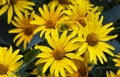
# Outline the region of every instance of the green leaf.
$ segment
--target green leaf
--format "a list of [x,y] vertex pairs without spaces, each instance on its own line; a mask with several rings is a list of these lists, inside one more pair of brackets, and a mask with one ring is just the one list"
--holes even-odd
[[[1,36],[0,40],[0,44],[9,46],[10,45],[14,43],[12,42],[13,40],[14,35],[13,34],[9,34],[8,31],[9,30],[13,28],[14,27],[10,24],[9,26],[7,23],[6,15],[2,15],[1,17],[0,15],[0,38]],[[5,12],[5,14],[6,14],[6,13]]]
[[102,77],[102,71],[99,66],[99,68],[100,69],[95,69],[98,68],[97,64],[96,67],[95,65],[89,73],[90,77]]
[[5,45],[11,45],[2,37],[0,37],[0,44]]
[[42,71],[43,67],[42,66],[38,66],[37,68],[39,72],[37,73],[40,75],[42,75]]
[[27,46],[26,50],[39,43],[43,41],[45,39],[41,38],[40,39],[39,33],[40,35],[39,31],[32,39],[28,45]]
[[120,5],[118,5],[114,7],[107,11],[103,13],[104,19],[103,24],[105,24],[111,22],[115,22],[120,19]]
[[28,64],[34,60],[36,56],[40,53],[40,50],[38,49],[35,49],[31,50],[26,52],[28,53],[25,53],[24,57],[24,61]]
[[114,39],[115,40],[109,41],[107,42],[112,45],[114,48],[115,46],[115,51],[114,49],[113,53],[116,54],[120,53],[120,42],[118,40]]

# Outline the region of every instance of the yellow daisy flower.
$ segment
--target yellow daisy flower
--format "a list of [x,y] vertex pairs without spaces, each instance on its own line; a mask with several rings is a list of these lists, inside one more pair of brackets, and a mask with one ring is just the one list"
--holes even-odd
[[79,46],[75,44],[74,45],[75,41],[74,40],[70,40],[76,35],[77,32],[73,31],[75,32],[73,32],[69,35],[67,35],[67,31],[64,31],[60,37],[59,39],[59,34],[57,29],[53,30],[52,31],[50,34],[46,34],[46,38],[48,43],[51,47],[43,46],[35,46],[35,49],[40,49],[41,51],[41,52],[37,57],[37,58],[41,58],[35,63],[35,65],[39,65],[41,63],[45,63],[43,67],[42,73],[45,73],[50,66],[50,74],[54,76],[55,77],[60,77],[58,76],[66,77],[66,76],[65,72],[68,71],[68,73],[73,74],[75,70],[76,71],[77,71],[77,67],[76,66],[71,59],[74,59],[83,60],[83,58],[79,56],[80,57],[76,57],[76,53],[74,52]]
[[36,14],[33,15],[35,19],[36,20],[31,21],[32,24],[36,24],[40,26],[36,29],[36,33],[40,31],[41,31],[40,36],[41,37],[42,37],[44,33],[50,33],[52,29],[55,29],[58,25],[59,23],[67,19],[68,19],[68,17],[62,14],[64,13],[62,11],[63,7],[59,5],[59,6],[54,5],[56,4],[51,5],[51,7],[49,7],[44,4],[43,6],[43,10],[42,8],[39,8],[39,13],[40,11],[41,16],[39,16]]
[[37,25],[30,24],[30,21],[33,20],[33,16],[34,12],[33,11],[30,15],[28,12],[29,11],[25,11],[24,17],[23,15],[18,15],[18,17],[16,16],[15,15],[14,20],[11,21],[12,23],[16,28],[9,30],[9,33],[17,33],[17,34],[14,38],[13,40],[14,42],[17,41],[16,44],[16,46],[20,45],[23,41],[23,45],[24,49],[26,48],[27,44],[29,44],[31,40],[35,34],[34,32],[37,27]]
[[14,51],[14,53],[12,47],[11,45],[9,49],[6,47],[0,47],[0,77],[9,77],[13,75],[13,77],[17,77],[15,74],[15,73],[19,68],[22,64],[24,62],[20,61],[17,60],[20,60],[23,56],[22,55],[18,55],[19,51],[19,49]]
[[120,73],[118,74],[119,73],[115,74],[115,73],[111,71],[109,72],[107,70],[106,74],[106,77],[120,77]]
[[120,66],[120,52],[119,55],[115,55],[116,58],[115,58],[112,60],[116,63],[115,66]]
[[[113,39],[117,37],[117,35],[113,35],[112,37],[112,35],[108,35],[108,33],[110,33],[113,29],[114,31],[114,27],[109,27],[113,24],[111,23],[107,24],[103,26],[102,23],[103,19],[103,15],[100,19],[101,20],[96,21],[96,20],[90,22],[86,22],[86,26],[82,29],[84,29],[81,33],[81,30],[79,30],[78,35],[79,39],[77,39],[81,42],[83,42],[83,43],[79,49],[78,55],[80,55],[84,53],[84,51],[88,50],[86,51],[88,51],[90,56],[90,60],[94,62],[96,65],[97,61],[97,57],[99,59],[102,64],[103,64],[103,59],[106,63],[107,61],[107,59],[103,52],[104,52],[112,56],[114,56],[114,54],[109,50],[115,50],[115,48],[107,43],[105,42],[112,39]],[[82,34],[83,31],[83,36]]]
[[76,25],[80,28],[82,28],[79,30],[83,31],[82,27],[83,28],[86,26],[86,22],[92,22],[90,21],[94,22],[92,21],[97,22],[99,21],[99,19],[101,12],[97,12],[98,8],[99,7],[94,7],[96,8],[93,8],[89,11],[87,13],[85,17],[84,18],[84,19],[79,20],[81,21],[76,21]]
[[[2,2],[2,7],[0,10],[0,16],[6,12],[7,10],[8,12],[7,11],[8,15],[8,21],[7,19],[9,25],[11,21],[13,16],[14,12],[18,15],[20,15],[21,10],[23,13],[25,10],[26,9],[32,10],[34,9],[30,6],[32,6],[36,5],[32,2],[27,0],[0,0],[0,2]],[[3,4],[4,4],[4,5],[3,6]],[[1,3],[0,3],[0,4],[1,4]]]
[[82,55],[84,59],[84,61],[76,60],[77,59],[72,59],[72,60],[75,64],[77,67],[77,71],[73,74],[72,75],[68,74],[68,77],[88,77],[88,74],[90,70],[91,70],[93,66],[88,66],[89,62],[88,61],[88,56],[87,58],[88,54],[87,56],[88,52],[87,52],[83,54]]
[[85,24],[85,18],[88,11],[91,10],[93,5],[87,0],[76,0],[72,1],[73,5],[69,5],[69,9],[66,11],[64,11],[70,18],[72,21],[77,22],[78,22],[84,26]]

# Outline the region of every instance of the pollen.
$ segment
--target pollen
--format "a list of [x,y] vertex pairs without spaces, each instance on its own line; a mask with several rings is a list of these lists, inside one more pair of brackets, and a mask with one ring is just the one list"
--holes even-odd
[[33,35],[33,28],[31,27],[25,27],[24,32],[25,35],[30,36],[32,33]]
[[0,64],[0,75],[7,74],[8,70],[8,67],[6,65]]
[[10,0],[10,4],[13,5],[17,3],[17,0]]
[[47,20],[46,23],[46,28],[55,28],[55,23],[51,20]]
[[84,17],[80,17],[78,20],[79,24],[80,23],[84,28],[86,24]]
[[64,49],[60,48],[61,49],[54,50],[52,54],[53,56],[56,60],[60,60],[64,57],[65,51]]
[[79,77],[83,77],[87,75],[87,69],[85,65],[84,61],[80,61],[80,60],[73,59],[72,61],[74,62],[77,67],[77,69],[79,73]]
[[93,33],[90,33],[87,37],[87,43],[92,46],[94,46],[99,42],[99,38],[97,34]]

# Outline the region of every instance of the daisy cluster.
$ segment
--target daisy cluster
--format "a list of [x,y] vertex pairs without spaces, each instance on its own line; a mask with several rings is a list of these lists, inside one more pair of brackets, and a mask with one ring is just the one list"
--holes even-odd
[[[89,66],[89,64],[96,65],[99,63],[104,64],[104,62],[108,63],[108,59],[106,55],[108,55],[114,57],[113,61],[116,62],[116,67],[120,67],[120,56],[118,55],[115,56],[113,52],[115,49],[113,46],[108,43],[108,41],[116,38],[118,34],[114,35],[110,35],[110,32],[114,30],[113,23],[111,22],[112,23],[103,24],[104,17],[101,15],[101,11],[97,10],[100,8],[89,2],[91,1],[87,0],[52,0],[48,3],[41,6],[39,6],[37,10],[33,10],[36,5],[33,0],[0,0],[0,16],[1,16],[7,12],[7,24],[12,24],[9,26],[13,26],[14,27],[7,32],[10,34],[15,34],[13,41],[14,42],[16,47],[22,45],[25,52],[27,50],[39,49],[40,51],[38,55],[34,58],[36,59],[34,63],[36,68],[35,68],[31,74],[35,75],[38,77],[88,77],[88,73],[92,70],[92,66]],[[19,70],[21,65],[24,64],[24,60],[20,60],[25,56],[18,54],[20,50],[19,49],[14,51],[13,50],[11,45],[10,48],[4,47],[0,47],[0,77],[11,77],[9,76],[17,77],[16,72],[15,71]],[[35,44],[31,48],[27,49],[27,47],[36,34],[38,34],[39,32],[39,38],[37,39],[44,39],[42,42]],[[107,70],[106,75],[108,77],[119,77],[120,75],[120,70],[118,70],[117,74],[114,74],[111,70],[110,73]],[[43,67],[40,71],[38,67]]]

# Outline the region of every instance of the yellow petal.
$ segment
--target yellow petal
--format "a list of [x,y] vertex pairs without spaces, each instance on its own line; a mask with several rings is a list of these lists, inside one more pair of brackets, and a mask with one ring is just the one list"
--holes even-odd
[[17,71],[19,67],[23,64],[23,61],[21,61],[14,63],[14,64],[9,66],[9,71]]
[[0,11],[0,16],[7,11],[7,10],[9,6],[7,3],[6,5],[1,8]]
[[83,54],[86,50],[88,46],[88,44],[87,43],[83,43],[79,49],[77,53],[77,56],[79,56]]
[[49,62],[48,60],[43,67],[43,71],[41,72],[45,73],[49,67],[50,67],[54,60],[54,58],[49,58]]
[[57,29],[56,29],[52,31],[51,32],[51,36],[56,46],[57,48],[59,44],[58,45],[59,39],[59,34]]
[[66,30],[65,32],[63,32],[61,36],[59,41],[59,45],[61,45],[62,46],[66,40],[67,32]]
[[49,58],[44,58],[46,59],[40,59],[36,61],[35,65],[37,65],[41,63],[45,63],[45,62],[49,61]]
[[[11,59],[9,59],[12,55],[12,49],[13,51],[12,46],[10,46],[10,47],[6,53],[5,60],[7,62],[10,62]],[[6,64],[8,63],[4,63]]]
[[50,36],[49,34],[46,34],[46,37],[47,41],[51,47],[55,49],[56,47],[54,41]]
[[68,65],[64,59],[61,61],[59,62],[61,62],[61,66],[62,66],[71,74],[75,73],[74,72],[72,68]]
[[6,0],[0,0],[0,5],[4,5],[6,2]]
[[61,16],[61,13],[63,12],[61,12],[63,8],[63,6],[59,5],[59,7],[57,8],[55,12],[55,16],[56,18]]
[[100,45],[110,49],[113,50],[115,50],[115,48],[109,44],[105,42],[99,42]]
[[9,25],[11,21],[13,16],[13,7],[11,5],[8,10],[8,23]]
[[13,29],[9,30],[9,33],[19,33],[23,31],[23,29],[17,28],[15,29]]
[[24,34],[22,33],[20,33],[16,35],[13,40],[14,42]]
[[106,62],[107,62],[107,59],[104,53],[102,52],[104,51],[99,50],[96,46],[95,48],[97,52],[96,51],[97,55],[101,56],[101,61],[103,64],[102,59]]
[[42,52],[47,53],[52,53],[54,51],[52,49],[46,46],[35,46],[35,49],[40,49]]
[[34,24],[43,25],[45,24],[45,20],[41,17],[35,14],[33,14],[33,17],[36,19],[36,22],[39,22],[39,24],[38,23],[34,23],[35,21],[35,20],[34,20],[29,23]]
[[60,67],[59,65],[60,68],[59,68],[61,76],[64,77],[66,77],[65,71],[63,66],[62,65],[60,61],[59,63]]
[[0,52],[1,50],[0,54],[1,58],[0,56],[0,63],[3,63],[4,61],[4,53],[1,47],[0,48]]
[[104,37],[105,36],[113,30],[114,30],[114,27],[112,27],[106,30],[102,33],[97,36],[101,37]]
[[59,61],[55,60],[51,66],[50,68],[50,72],[53,76],[54,70],[55,70],[57,65]]
[[107,77],[111,77],[108,71],[106,71],[106,73]]
[[9,65],[12,65],[22,58],[24,56],[22,55],[17,55],[13,61],[9,63],[11,64]]
[[44,12],[48,19],[49,17],[50,19],[50,14],[47,6],[44,4],[43,6]]
[[97,64],[96,51],[94,47],[88,46],[88,50],[90,55],[90,60],[94,62],[96,64]]
[[77,57],[76,54],[72,53],[66,53],[65,56],[71,59],[77,59],[83,61],[84,60],[81,56]]
[[41,54],[37,55],[37,57],[42,58],[48,58],[52,57],[52,54],[46,53],[39,53]]
[[55,77],[59,77],[59,67],[60,69],[59,61],[55,67],[56,67],[55,70],[55,74],[54,72]]
[[102,51],[103,51],[112,56],[114,56],[113,52],[106,47],[105,47],[102,45],[101,44],[99,41],[97,48]]
[[54,13],[55,9],[55,4],[52,4],[50,8],[50,16],[52,17],[56,15]]
[[117,72],[117,75],[120,75],[120,68]]
[[18,17],[21,19],[23,18],[23,15],[22,14],[16,5],[14,5],[14,10]]
[[71,66],[74,71],[77,71],[77,68],[75,64],[70,60],[66,58],[64,58],[64,60],[67,64],[67,65]]
[[45,19],[50,17],[49,14],[47,16],[42,8],[41,8],[38,9],[42,17]]
[[17,43],[16,41],[16,46],[20,45],[24,40],[25,38],[24,34],[20,39],[18,39]]
[[11,23],[16,27],[21,27],[18,23],[12,20]]
[[115,35],[111,36],[105,36],[98,39],[102,41],[107,41],[115,38],[119,35]]
[[26,9],[33,10],[33,8],[32,7],[27,5],[23,5],[24,8]]

